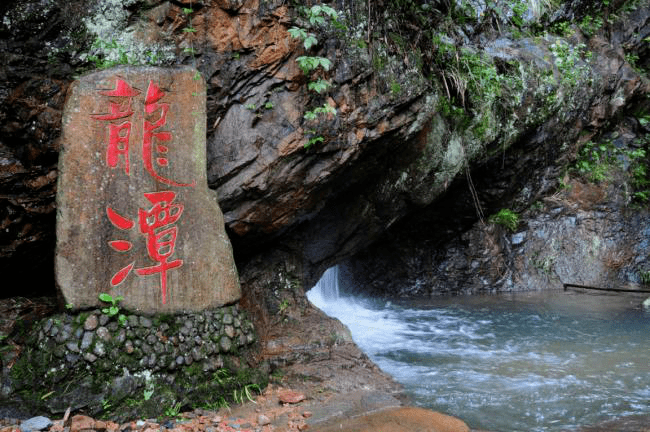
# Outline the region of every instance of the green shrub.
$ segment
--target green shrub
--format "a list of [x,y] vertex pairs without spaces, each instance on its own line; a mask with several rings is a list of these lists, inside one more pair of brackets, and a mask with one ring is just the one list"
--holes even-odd
[[650,285],[650,271],[641,271],[640,274],[641,282],[646,285]]
[[491,223],[502,225],[511,231],[515,231],[518,227],[520,219],[520,216],[515,212],[509,209],[502,209],[496,214],[491,216],[489,219]]

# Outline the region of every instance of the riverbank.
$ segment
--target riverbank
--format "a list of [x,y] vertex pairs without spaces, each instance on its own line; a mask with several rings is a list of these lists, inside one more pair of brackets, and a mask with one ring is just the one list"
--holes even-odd
[[[272,372],[272,383],[259,394],[251,394],[251,400],[244,404],[218,410],[197,409],[183,412],[168,411],[157,419],[137,419],[119,423],[107,418],[92,418],[82,411],[69,411],[62,418],[44,417],[35,425],[28,419],[45,414],[0,406],[0,432],[47,430],[54,432],[107,431],[204,431],[208,432],[237,431],[241,432],[357,430],[363,425],[381,425],[383,431],[408,431],[417,430],[439,432],[470,430],[462,421],[426,410],[409,407],[401,385],[378,368],[354,343],[347,328],[309,305],[301,310],[299,319],[283,319],[267,328],[258,361],[269,364]],[[0,301],[0,330],[7,348],[2,357],[2,368],[7,372],[21,351],[17,330],[53,313],[55,309],[55,300],[50,298],[31,299],[13,298]]]
[[[49,430],[53,432],[68,432],[95,431],[102,432],[131,431],[147,432],[162,431],[248,432],[311,431],[327,432],[340,431],[385,431],[401,432],[424,431],[442,432],[479,430],[470,428],[461,420],[431,411],[410,406],[410,402],[405,396],[401,385],[377,367],[352,341],[346,328],[338,321],[330,318],[312,307],[303,308],[300,320],[284,320],[270,329],[261,355],[264,361],[273,364],[272,383],[259,394],[251,394],[252,401],[226,409],[214,410],[197,409],[174,413],[154,419],[135,419],[119,423],[106,419],[96,419],[85,415],[83,411],[71,412],[60,418],[50,418],[44,429],[37,429],[23,423],[31,416],[40,413],[22,413],[19,419],[13,418],[4,410],[0,410],[0,432],[16,432],[20,430]],[[610,420],[599,425],[583,426],[577,430],[583,432],[634,432],[650,430],[650,416],[633,416]],[[47,303],[33,300],[19,302],[14,299],[1,301],[4,306],[0,319],[3,330],[9,317],[33,317],[48,310]]]
[[470,430],[462,421],[449,416],[419,408],[391,406],[394,402],[389,396],[379,393],[323,394],[313,397],[297,391],[271,385],[252,401],[242,405],[217,411],[197,410],[182,413],[177,416],[158,419],[140,419],[118,424],[109,420],[99,420],[80,414],[67,416],[61,419],[52,420],[42,417],[24,420],[4,419],[0,421],[0,432],[13,432],[31,430],[48,430],[52,432],[78,432],[159,431],[182,432],[196,431],[217,432],[282,432],[311,430],[325,432],[342,430],[359,432],[366,431],[410,432],[414,431],[431,432],[462,432]]

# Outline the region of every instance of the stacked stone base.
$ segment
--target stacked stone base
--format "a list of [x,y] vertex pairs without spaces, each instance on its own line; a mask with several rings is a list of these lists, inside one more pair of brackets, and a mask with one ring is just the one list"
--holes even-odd
[[201,312],[171,315],[143,316],[132,314],[108,314],[108,310],[95,310],[78,314],[61,314],[50,317],[37,324],[30,332],[34,336],[29,340],[17,362],[5,373],[1,398],[10,403],[19,401],[32,412],[51,414],[61,413],[69,408],[96,416],[104,414],[113,418],[157,417],[180,408],[217,407],[240,401],[266,384],[266,374],[250,367],[244,359],[246,351],[255,341],[253,325],[236,305]]

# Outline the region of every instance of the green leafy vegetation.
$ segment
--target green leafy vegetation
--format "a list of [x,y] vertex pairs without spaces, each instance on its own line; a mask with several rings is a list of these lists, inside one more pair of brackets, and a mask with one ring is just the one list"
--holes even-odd
[[305,145],[305,149],[306,147],[307,149],[316,144],[322,143],[324,142],[324,138],[321,136],[313,136],[315,137],[310,137],[308,141]]
[[331,83],[327,81],[319,78],[318,80],[309,82],[308,85],[308,89],[317,93],[320,94],[322,93],[331,87]]
[[564,37],[568,37],[574,32],[572,28],[571,22],[567,21],[559,21],[554,23],[554,24],[550,26],[550,32],[557,35]]
[[[306,19],[305,27],[294,26],[288,30],[291,36],[302,41],[304,49],[308,51],[317,46],[319,42],[315,34],[310,30],[330,24],[341,30],[345,27],[338,21],[338,11],[326,5],[315,5],[300,8]],[[322,95],[331,88],[331,83],[323,77],[329,71],[332,65],[332,61],[325,57],[304,55],[296,58],[299,67],[305,76],[312,78],[307,84],[308,90],[318,95]],[[321,115],[327,116],[336,114],[336,110],[325,102],[323,105],[306,111],[302,117],[308,121],[317,121]],[[324,142],[324,137],[319,135],[310,137],[304,146],[307,150],[315,144]]]
[[112,406],[111,402],[108,400],[101,400],[102,408],[104,411],[109,410]]
[[650,285],[650,271],[641,271],[640,274],[640,278],[642,283],[646,285]]
[[547,276],[551,276],[557,257],[556,255],[542,255],[539,251],[533,252],[532,258],[533,266],[542,272]]
[[632,67],[638,73],[642,74],[643,72],[637,63],[640,59],[638,54],[634,53],[628,53],[625,55],[625,59]]
[[233,390],[233,400],[238,404],[242,404],[246,402],[251,402],[256,403],[253,397],[253,392],[256,391],[261,394],[261,390],[259,386],[255,384],[247,384],[241,388]]
[[307,120],[315,120],[321,115],[328,115],[326,114],[336,115],[336,109],[326,103],[321,106],[313,109],[314,110],[309,110],[304,113],[304,118]]
[[590,15],[586,15],[582,20],[579,25],[580,28],[584,34],[590,37],[592,36],[599,30],[603,27],[604,23],[603,18],[599,16],[593,17]]
[[526,26],[526,20],[529,12],[535,16],[540,16],[550,2],[543,3],[536,1],[531,2],[524,0],[510,0],[506,1],[494,1],[488,3],[486,13],[498,19],[500,22],[509,24],[520,29]]
[[616,157],[619,152],[610,141],[597,144],[591,141],[587,141],[580,151],[579,157],[575,164],[575,168],[577,172],[586,177],[589,181],[596,182],[601,182],[609,179],[609,174],[616,161]]
[[565,40],[558,39],[551,44],[549,48],[555,57],[555,64],[561,74],[560,83],[563,87],[574,88],[578,85],[589,71],[587,61],[592,57],[586,50],[586,44],[578,44],[574,46],[569,45]]
[[279,310],[280,314],[284,314],[288,307],[289,307],[289,303],[290,304],[288,299],[284,299],[280,304],[279,306]]
[[458,128],[471,130],[476,138],[483,140],[494,130],[496,118],[502,118],[503,123],[510,112],[507,105],[513,100],[507,96],[515,92],[521,91],[523,86],[517,63],[513,62],[499,71],[493,59],[485,54],[463,46],[457,47],[446,35],[438,34],[433,38],[438,50],[435,59],[440,68],[445,97],[439,99],[438,108],[440,112],[455,122]]
[[186,27],[181,30],[185,33],[188,33],[189,42],[189,46],[183,48],[183,52],[190,54],[193,62],[195,61],[195,57],[196,51],[193,45],[193,37],[192,33],[196,33],[196,29],[193,27],[192,18],[192,14],[195,12],[193,8],[192,0],[189,0],[189,7],[183,7],[182,12],[187,18],[188,23]]
[[632,162],[630,167],[631,181],[631,185],[633,189],[632,198],[639,203],[648,203],[650,200],[650,179],[648,175],[648,163],[650,163],[646,149],[640,148],[627,153]]
[[[635,140],[629,148],[620,148],[614,145],[612,139],[604,139],[598,142],[590,141],[586,142],[579,151],[577,159],[573,166],[572,171],[583,177],[589,182],[598,183],[610,181],[616,172],[623,172],[627,179],[626,191],[631,201],[637,204],[644,204],[650,202],[650,177],[648,171],[650,160],[648,149],[650,145],[650,134],[646,133]],[[638,120],[641,126],[647,125],[650,120],[650,115],[639,115]]]
[[401,85],[398,82],[394,81],[393,80],[390,87],[391,95],[396,96],[400,94],[402,89]]
[[173,402],[175,403],[171,406],[166,408],[164,412],[164,417],[173,418],[179,417],[180,415],[182,405],[181,402]]
[[125,325],[127,320],[125,315],[120,313],[119,303],[125,298],[121,296],[114,297],[109,294],[105,293],[100,293],[98,297],[102,302],[111,304],[107,308],[102,308],[102,312],[110,317],[118,316],[118,320],[120,324]]
[[[119,43],[114,39],[108,41],[97,38],[92,45],[93,54],[87,56],[87,60],[94,64],[95,68],[100,69],[105,69],[120,65],[135,65],[140,64],[140,59],[134,55],[130,53],[127,47]],[[152,50],[145,52],[148,64],[157,64],[159,60],[158,54]]]
[[255,392],[260,393],[262,388],[258,383],[251,382],[252,378],[246,370],[240,370],[237,374],[233,374],[229,369],[223,368],[214,372],[211,379],[212,383],[217,385],[222,391],[218,399],[212,403],[213,407],[220,408],[229,408],[228,397],[233,402],[237,404],[242,404],[246,402],[255,402],[254,397]]
[[515,231],[519,226],[520,216],[515,212],[509,209],[502,209],[496,214],[491,216],[489,219],[490,222],[501,225],[505,227],[511,231]]
[[300,68],[305,75],[309,75],[313,71],[321,67],[326,71],[329,71],[332,61],[324,57],[300,56],[296,60]]

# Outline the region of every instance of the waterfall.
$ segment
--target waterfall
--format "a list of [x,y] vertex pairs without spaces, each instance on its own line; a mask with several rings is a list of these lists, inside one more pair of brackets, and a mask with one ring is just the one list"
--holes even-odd
[[316,306],[323,309],[324,304],[336,302],[339,298],[339,285],[338,281],[339,271],[338,266],[333,266],[326,270],[314,287],[307,292],[307,296],[310,302]]

